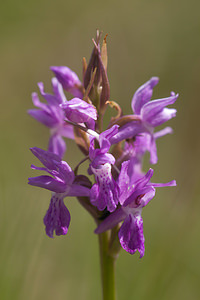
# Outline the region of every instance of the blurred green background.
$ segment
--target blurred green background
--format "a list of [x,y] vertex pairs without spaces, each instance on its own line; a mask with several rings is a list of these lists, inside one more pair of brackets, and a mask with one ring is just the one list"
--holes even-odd
[[[111,99],[122,104],[125,113],[131,113],[130,102],[134,91],[152,76],[160,76],[160,83],[155,89],[154,98],[168,96],[172,90],[181,94],[175,106],[178,111],[176,118],[167,123],[174,128],[174,134],[161,138],[158,143],[159,162],[155,169],[154,182],[165,182],[176,178],[178,187],[157,189],[156,197],[143,211],[146,254],[140,261],[138,253],[132,256],[122,250],[117,263],[117,283],[118,299],[178,300],[199,299],[200,291],[200,214],[199,157],[200,141],[199,137],[200,81],[200,2],[196,0],[185,1],[129,0],[86,1],[38,0],[33,1],[17,0],[0,2],[0,80],[1,110],[0,127],[1,131],[0,198],[0,299],[4,300],[83,299],[101,299],[100,276],[97,237],[92,233],[96,226],[91,218],[74,199],[67,199],[66,203],[71,213],[72,219],[68,236],[51,239],[45,235],[42,219],[49,205],[50,193],[27,185],[27,178],[36,175],[29,165],[37,162],[28,149],[33,146],[46,149],[48,138],[48,130],[27,115],[27,109],[32,108],[31,93],[37,90],[37,81],[43,81],[47,92],[50,88],[50,80],[52,76],[48,66],[55,65],[66,65],[75,71],[81,77],[82,69],[81,60],[84,55],[88,61],[93,45],[91,40],[97,28],[108,34],[109,67],[108,72],[111,88]],[[76,164],[79,153],[72,141],[69,141],[66,157],[73,168]]]

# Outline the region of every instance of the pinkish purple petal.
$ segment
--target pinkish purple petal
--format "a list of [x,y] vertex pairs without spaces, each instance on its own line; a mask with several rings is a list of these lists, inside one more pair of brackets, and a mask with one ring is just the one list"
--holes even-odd
[[119,190],[118,186],[112,177],[111,170],[111,164],[107,163],[103,165],[98,169],[91,167],[92,172],[95,176],[96,180],[97,183],[94,184],[91,189],[90,198],[91,203],[95,206],[101,211],[105,209],[107,206],[107,209],[111,212],[112,212],[116,209],[118,202]]
[[156,114],[149,122],[151,125],[151,126],[155,127],[161,125],[166,122],[172,118],[176,116],[176,114],[177,110],[175,109],[164,108],[161,112]]
[[72,125],[65,123],[63,125],[59,130],[59,134],[63,136],[64,137],[71,138],[69,139],[74,139],[74,129]]
[[[126,206],[133,208],[142,207],[146,205],[144,201],[143,202],[143,197],[147,196],[145,197],[148,197],[144,199],[149,199],[149,201],[153,198],[155,194],[155,193],[153,194],[153,192],[155,189],[151,186],[144,186],[146,187],[137,188],[131,193],[132,194],[128,193],[128,196],[126,200],[122,203],[120,198],[120,202],[123,206],[124,207],[128,207]],[[152,198],[148,198],[152,196],[150,195],[154,195],[152,197]],[[148,196],[145,195],[148,194]]]
[[37,109],[30,109],[29,111],[28,109],[28,114],[41,123],[46,126],[50,128],[52,128],[57,125],[57,120],[50,114],[46,111]]
[[147,103],[142,107],[141,112],[142,120],[147,123],[154,127],[160,125],[166,121],[170,119],[175,116],[175,114],[176,110],[172,109],[166,109],[166,106],[173,104],[177,99],[178,97],[178,93],[176,96],[173,92],[170,97],[162,99],[156,100],[151,101]]
[[150,154],[150,163],[152,164],[156,164],[158,160],[157,151],[156,143],[155,140],[154,136],[155,135],[151,136],[151,139],[148,150],[149,150]]
[[127,193],[130,182],[130,179],[128,175],[128,169],[130,164],[130,160],[128,161],[124,161],[122,164],[120,173],[118,179],[118,184],[121,192],[123,192]]
[[43,167],[38,167],[32,164],[31,167],[32,169],[37,170],[48,172],[48,169]]
[[56,193],[52,198],[48,209],[44,218],[44,222],[46,229],[46,234],[51,238],[53,238],[54,231],[57,236],[62,235],[66,235],[68,231],[68,229],[70,222],[70,214],[68,210],[64,204],[62,197],[61,199]]
[[106,149],[106,153],[109,149],[111,144],[110,143],[110,139],[118,133],[118,130],[119,126],[117,125],[115,125],[101,133],[99,137],[99,143],[101,148],[105,148]]
[[150,201],[154,198],[155,194],[155,188],[152,186],[150,186],[149,189],[146,189],[145,193],[142,197],[138,202],[139,202],[140,207],[142,207],[146,206],[149,202]]
[[161,187],[176,186],[177,185],[175,180],[172,180],[172,181],[165,183],[151,183],[152,186],[157,187]]
[[[52,175],[58,183],[58,187],[60,187],[60,184],[63,183],[65,184],[65,188],[66,188],[72,184],[74,180],[75,176],[72,170],[68,164],[64,161],[62,161],[60,157],[57,155],[51,152],[40,149],[40,148],[35,147],[30,149],[32,152],[41,162],[47,169],[46,171]],[[58,191],[56,192],[60,192],[62,191]],[[61,192],[65,192],[65,189],[64,191]]]
[[92,105],[78,98],[73,98],[73,99],[62,104],[61,106],[64,111],[67,118],[69,120],[76,123],[82,123],[90,121],[91,119],[96,120],[97,118],[97,113],[96,108]]
[[121,244],[122,248],[131,254],[133,254],[138,250],[140,254],[141,259],[144,255],[145,248],[144,247],[144,241],[145,241],[143,233],[143,221],[140,215],[135,215],[129,214],[122,225],[119,231],[119,240]]
[[148,172],[141,178],[136,181],[137,182],[132,182],[133,185],[134,183],[135,189],[137,189],[142,188],[146,186],[149,182],[152,176],[153,176],[153,171],[154,173],[153,169],[150,168]]
[[64,193],[66,188],[66,184],[62,182],[59,182],[55,179],[51,177],[46,175],[41,175],[43,176],[39,176],[30,178],[29,179],[28,185],[29,184],[33,186],[39,187],[50,190],[51,191],[58,193]]
[[135,93],[132,99],[132,101],[131,105],[134,113],[138,115],[140,114],[141,109],[144,105],[145,104],[150,101],[151,97],[152,97],[153,91],[154,86],[158,84],[159,78],[157,77],[152,77],[152,78],[139,88]]
[[98,166],[107,163],[113,164],[115,163],[115,159],[113,155],[109,153],[107,153],[109,150],[110,146],[110,142],[105,137],[102,141],[101,135],[103,134],[102,132],[99,136],[99,141],[101,138],[100,147],[100,148],[95,149],[95,138],[91,138],[90,143],[89,152],[89,156],[91,160],[91,163],[94,168],[98,168]]
[[52,152],[56,154],[61,158],[63,158],[64,155],[66,150],[66,144],[62,137],[60,135],[56,134],[55,134],[51,136],[49,140],[48,151]]
[[172,134],[173,133],[173,129],[170,127],[165,127],[165,128],[161,130],[154,133],[154,137],[155,139],[159,138],[168,134]]
[[[153,170],[151,169],[145,174],[146,175],[141,177],[136,181],[129,182],[131,181],[127,172],[129,167],[130,167],[130,161],[124,163],[119,176],[118,182],[120,189],[120,195],[119,200],[120,204],[124,206],[131,205],[131,207],[136,207],[140,205],[140,202],[136,203],[138,198],[142,195],[142,198],[149,190],[149,186],[147,186],[153,174]],[[124,190],[123,186],[124,187],[126,188]]]
[[53,92],[57,100],[57,103],[61,104],[67,101],[67,100],[64,93],[62,85],[61,85],[57,79],[58,78],[52,78],[52,86]]
[[46,151],[42,149],[35,147],[31,148],[30,147],[31,152],[39,159],[44,166],[50,170],[53,170],[55,167],[55,162],[61,162],[61,158],[57,155],[51,152]]
[[121,141],[129,138],[133,138],[134,137],[140,133],[145,132],[143,131],[147,131],[146,130],[141,121],[132,121],[121,127],[115,135],[111,137],[110,142],[111,144],[115,144]]
[[39,98],[37,93],[33,92],[35,93],[32,93],[32,101],[35,106],[44,110],[46,110],[47,106],[47,104],[40,102]]
[[58,98],[54,96],[56,95],[45,93],[44,89],[44,85],[43,82],[39,82],[38,85],[40,92],[40,93],[45,100],[46,100],[49,105],[57,105],[57,107],[60,103],[59,104],[59,99],[56,99]]
[[[113,155],[109,153],[101,153],[101,150],[99,149],[95,149],[95,155],[93,160],[91,164],[94,168],[98,168],[99,166],[100,165],[104,165],[102,164],[108,163],[113,165],[115,163],[115,159]],[[90,154],[90,158],[92,157]],[[90,153],[91,155],[91,152]]]
[[69,92],[76,97],[82,98],[83,96],[82,91],[81,93],[80,86],[82,85],[76,73],[74,72],[69,68],[65,66],[52,66],[50,69],[53,71],[56,77],[61,84],[65,90]]

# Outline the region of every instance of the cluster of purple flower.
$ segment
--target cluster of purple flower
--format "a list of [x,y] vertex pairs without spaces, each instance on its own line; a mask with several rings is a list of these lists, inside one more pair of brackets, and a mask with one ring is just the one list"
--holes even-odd
[[[50,128],[50,137],[47,151],[35,147],[30,149],[45,167],[37,167],[32,165],[33,169],[45,171],[52,176],[46,175],[29,178],[29,184],[47,189],[52,191],[50,205],[44,218],[47,235],[52,238],[55,230],[55,235],[63,235],[67,234],[70,221],[70,214],[63,201],[64,197],[77,197],[79,201],[93,216],[97,224],[95,233],[99,234],[105,231],[115,229],[117,239],[126,251],[133,254],[138,250],[141,258],[144,254],[143,221],[141,215],[142,209],[155,196],[155,187],[172,186],[177,185],[174,180],[164,184],[150,182],[154,171],[150,169],[145,175],[142,170],[143,155],[148,151],[150,155],[150,163],[154,165],[157,161],[156,139],[173,131],[169,126],[154,133],[155,128],[164,123],[176,115],[176,109],[166,107],[173,104],[179,96],[172,92],[168,98],[156,100],[151,100],[153,89],[158,82],[158,77],[153,77],[138,89],[133,96],[131,104],[133,115],[123,115],[121,108],[116,102],[110,100],[110,89],[107,74],[107,56],[106,37],[100,49],[100,34],[97,33],[93,51],[88,66],[85,59],[83,59],[83,80],[82,84],[75,72],[64,66],[50,67],[56,76],[52,79],[53,94],[44,93],[43,83],[38,84],[41,95],[47,103],[40,102],[38,95],[34,92],[32,96],[33,103],[38,109],[29,109],[29,114],[44,125]],[[63,137],[74,139],[77,145],[85,156],[73,171],[69,165],[63,159],[66,149],[66,145]],[[111,119],[106,130],[103,130],[103,116],[108,105],[117,109],[117,116]],[[89,160],[88,176],[78,174],[78,168],[80,164]],[[72,94],[75,97],[68,101],[65,96],[63,89]]]

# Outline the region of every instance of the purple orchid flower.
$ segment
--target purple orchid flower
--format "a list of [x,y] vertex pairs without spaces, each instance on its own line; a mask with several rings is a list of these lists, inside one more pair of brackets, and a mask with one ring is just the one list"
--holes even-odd
[[115,159],[112,154],[108,153],[110,147],[110,143],[109,141],[112,136],[117,133],[118,129],[117,124],[111,128],[103,132],[99,136],[99,144],[100,148],[95,149],[95,138],[91,139],[89,151],[89,155],[91,162],[89,170],[90,174],[92,173],[95,175],[96,183],[92,186],[90,194],[90,199],[91,203],[95,206],[101,211],[107,208],[111,212],[115,210],[118,203],[119,189],[117,184],[113,178],[111,172],[111,165],[114,165]]
[[120,174],[118,180],[118,184],[120,189],[120,193],[119,200],[121,207],[117,209],[111,214],[99,225],[95,231],[98,234],[112,228],[122,221],[124,221],[118,232],[119,240],[121,244],[122,248],[131,254],[133,254],[138,250],[140,254],[141,259],[144,255],[145,248],[144,246],[143,221],[141,216],[142,208],[147,205],[150,200],[155,196],[155,187],[171,186],[175,186],[177,184],[174,180],[168,183],[163,184],[161,183],[150,183],[150,180],[153,174],[153,170],[151,169],[147,172],[145,176],[135,181],[131,181],[131,179],[128,174],[128,170],[130,166],[130,161],[125,161],[127,162],[123,162]]
[[50,69],[53,71],[56,77],[63,87],[63,88],[74,96],[82,99],[83,95],[83,89],[82,84],[79,79],[76,73],[74,72],[69,68],[65,66],[52,66]]
[[[178,94],[176,95],[172,92],[170,97],[167,98],[150,101],[153,93],[154,86],[158,84],[159,79],[157,77],[153,77],[139,88],[133,96],[131,105],[135,116],[137,120],[128,123],[120,128],[118,133],[111,139],[111,143],[117,143],[121,140],[134,137],[139,134],[143,133],[147,133],[145,136],[146,141],[143,143],[149,146],[145,150],[150,152],[150,162],[153,164],[157,163],[157,150],[156,148],[154,128],[164,123],[172,118],[176,116],[176,109],[169,108],[165,107],[172,104],[178,99]],[[160,137],[168,133],[172,132],[171,128],[167,127],[167,128],[157,133],[157,137]],[[150,140],[148,139],[150,135]]]
[[157,77],[153,77],[137,90],[132,99],[132,103],[131,104],[133,111],[136,115],[141,116],[142,121],[146,124],[145,125],[149,130],[151,133],[151,129],[162,124],[167,121],[176,116],[176,109],[166,108],[166,106],[173,104],[174,104],[178,97],[178,93],[176,96],[174,92],[172,92],[170,97],[162,99],[150,101],[153,93],[153,87],[158,84],[159,79]]
[[70,167],[66,162],[61,160],[59,156],[51,152],[47,151],[35,147],[31,149],[32,153],[37,157],[44,166],[45,167],[38,167],[31,165],[32,169],[45,171],[52,176],[45,175],[29,178],[29,184],[33,186],[41,187],[49,190],[53,192],[49,208],[44,218],[44,223],[46,227],[46,232],[49,237],[53,238],[53,233],[55,230],[56,235],[63,235],[67,234],[68,229],[70,221],[70,214],[68,210],[64,204],[63,199],[68,196],[89,196],[90,192],[88,188],[75,183],[74,184],[75,177],[74,173]]
[[35,93],[32,94],[32,100],[34,105],[40,109],[34,109],[28,110],[28,113],[34,118],[41,123],[50,128],[50,138],[49,143],[48,150],[58,155],[62,158],[66,150],[66,145],[62,137],[62,136],[74,139],[73,127],[64,121],[65,118],[64,113],[60,105],[66,101],[66,99],[61,85],[56,78],[53,78],[52,81],[53,94],[48,94],[44,92],[44,86],[42,82],[38,83],[39,88],[40,92],[43,97],[47,102],[47,104],[40,102],[38,95]]

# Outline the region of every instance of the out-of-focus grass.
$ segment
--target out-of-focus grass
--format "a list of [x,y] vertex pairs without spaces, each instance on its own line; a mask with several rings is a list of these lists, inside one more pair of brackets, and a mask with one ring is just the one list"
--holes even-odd
[[[200,4],[196,0],[189,1],[129,1],[74,2],[45,0],[39,1],[12,1],[1,3],[0,22],[1,44],[0,48],[1,68],[0,74],[1,112],[0,126],[1,131],[0,212],[0,298],[4,300],[77,299],[101,299],[97,237],[93,233],[95,226],[93,221],[74,199],[67,199],[66,203],[73,217],[67,237],[58,237],[52,240],[45,236],[42,220],[49,203],[50,192],[27,186],[27,177],[35,176],[34,171],[30,170],[30,164],[36,161],[27,148],[37,146],[45,149],[48,141],[48,130],[26,115],[26,110],[32,107],[30,93],[37,90],[36,82],[44,81],[46,89],[50,88],[50,65],[67,65],[73,69],[81,76],[81,60],[84,55],[88,60],[92,47],[91,39],[97,27],[108,33],[109,65],[108,69],[112,99],[122,104],[125,113],[130,113],[130,101],[134,91],[152,76],[160,76],[160,83],[155,89],[154,97],[165,97],[173,90],[180,93],[180,98],[175,105],[178,110],[177,118],[168,123],[174,128],[175,133],[158,141],[159,162],[155,169],[154,182],[165,182],[175,178],[178,184],[177,188],[165,188],[158,190],[155,199],[143,210],[146,253],[143,259],[139,261],[138,254],[132,256],[122,251],[117,263],[117,288],[120,299],[177,299],[199,299],[200,260],[199,255],[200,244],[199,237],[200,226],[199,157],[200,142],[199,135],[199,118],[200,46],[199,33],[200,23],[199,14]],[[73,168],[76,164],[78,152],[70,140],[66,157]]]

